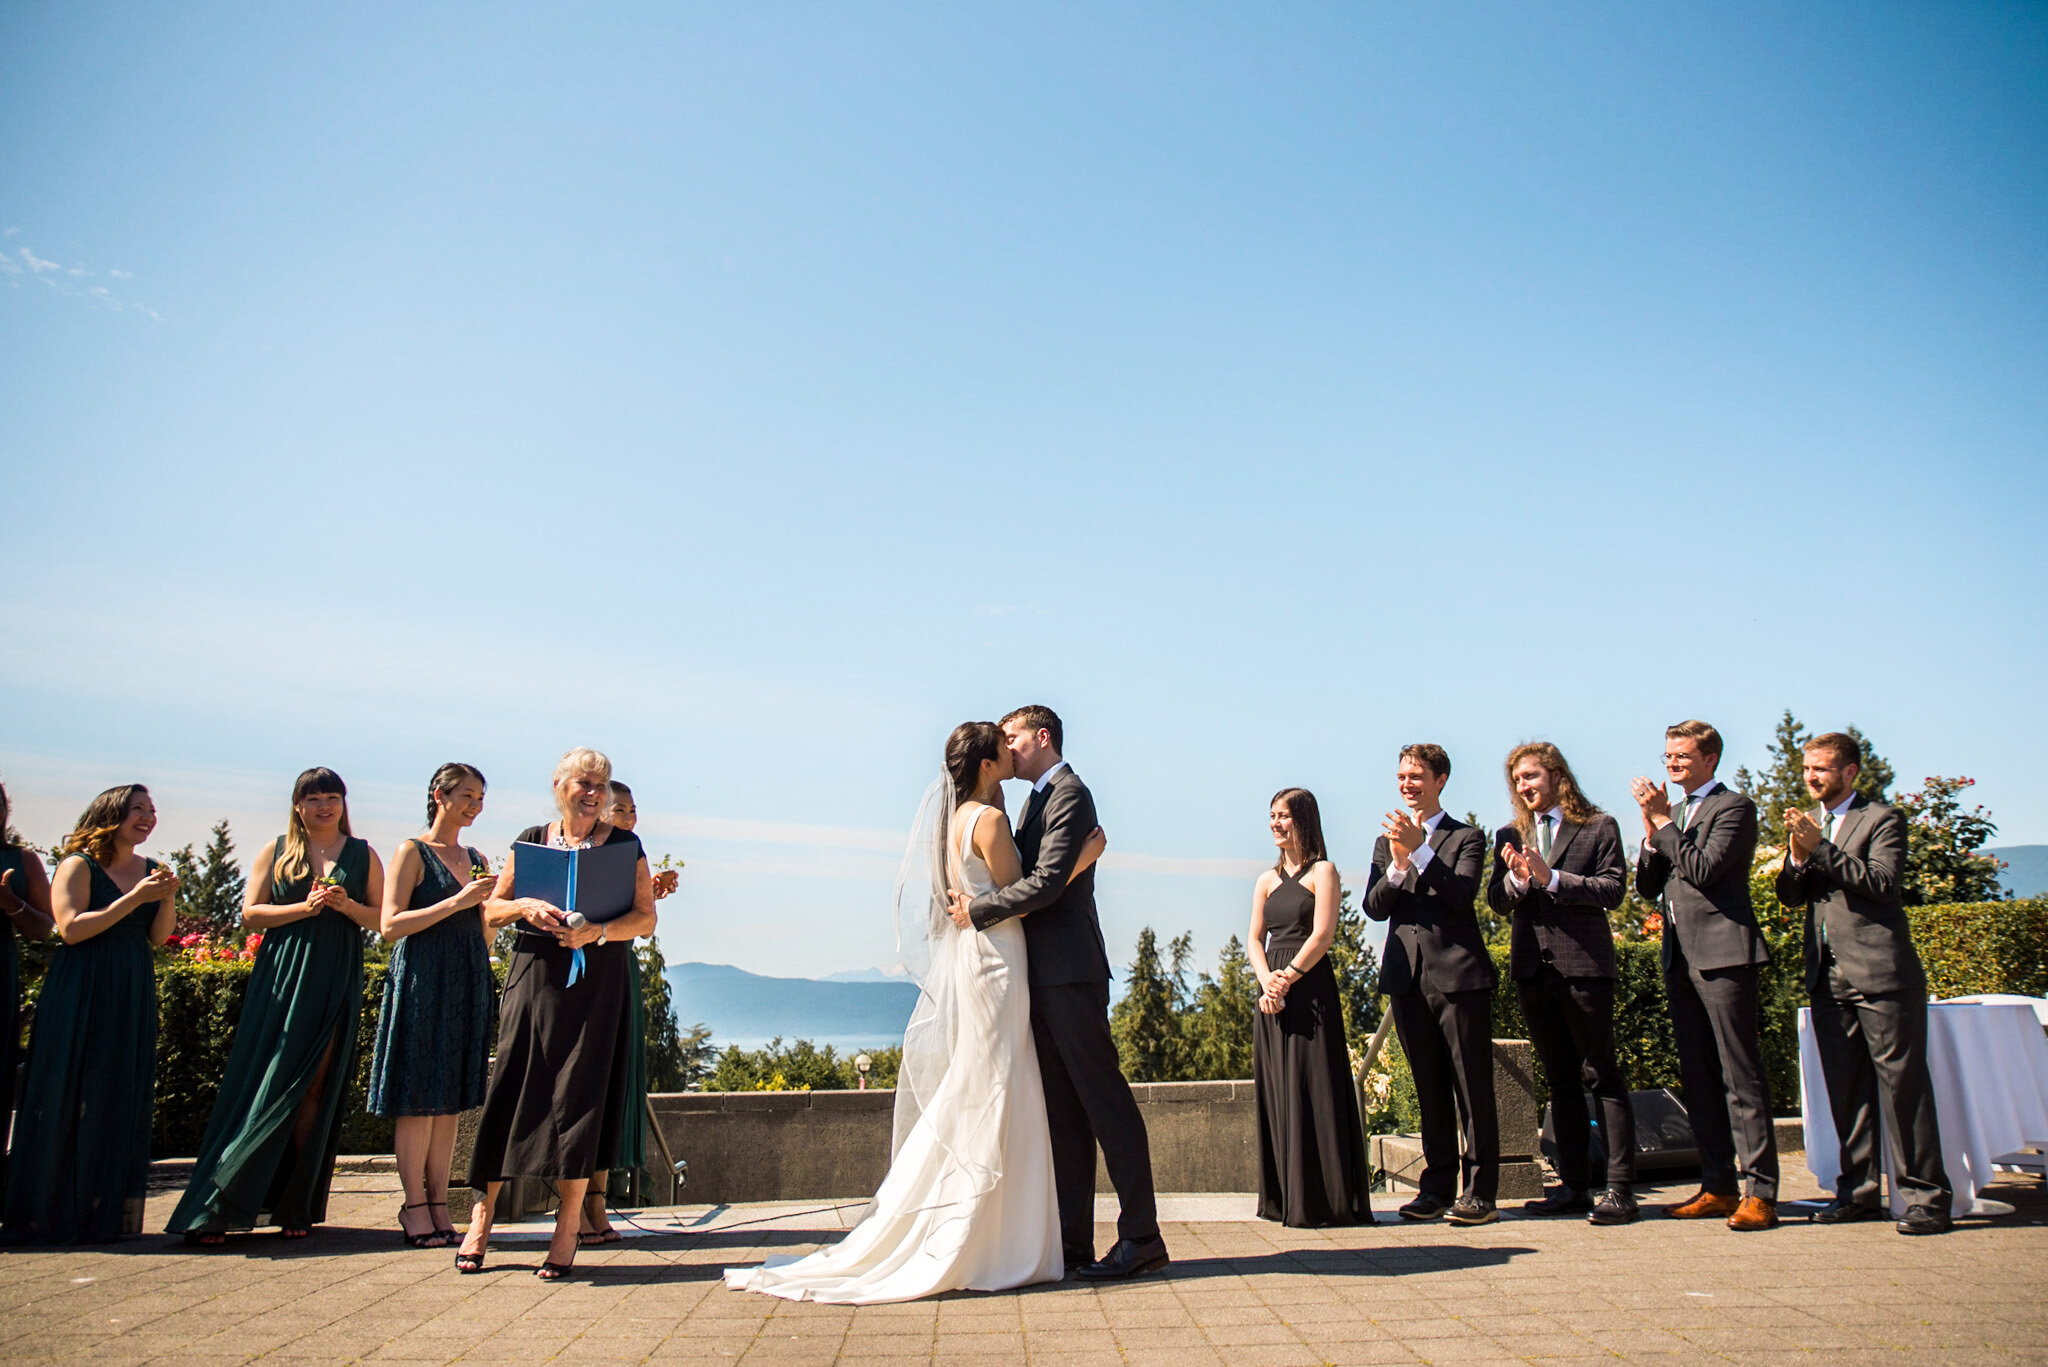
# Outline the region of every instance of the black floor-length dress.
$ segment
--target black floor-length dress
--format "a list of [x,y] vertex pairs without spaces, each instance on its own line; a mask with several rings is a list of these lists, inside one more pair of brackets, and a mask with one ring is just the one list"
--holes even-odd
[[[1281,1012],[1255,1016],[1253,1068],[1258,1111],[1260,1172],[1259,1216],[1298,1228],[1370,1223],[1369,1171],[1335,975],[1325,954],[1290,988]],[[1276,970],[1288,964],[1313,931],[1314,895],[1302,882],[1311,866],[1305,866],[1290,877],[1285,872],[1264,905],[1267,963]]]
[[[552,937],[521,926],[510,955],[494,1061],[468,1171],[468,1185],[477,1191],[508,1176],[587,1180],[596,1170],[616,1167],[630,1060],[624,1039],[630,1009],[627,959],[634,953],[630,939],[587,945],[583,975],[571,986],[573,952]],[[545,845],[548,830],[543,825],[521,832],[517,841]],[[604,844],[639,843],[633,834],[613,828]]]

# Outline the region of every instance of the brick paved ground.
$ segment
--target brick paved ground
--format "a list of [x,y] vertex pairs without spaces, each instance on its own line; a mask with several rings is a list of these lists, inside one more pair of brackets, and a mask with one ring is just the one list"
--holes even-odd
[[[723,1290],[718,1270],[833,1238],[834,1213],[766,1220],[762,1211],[682,1212],[695,1231],[638,1237],[581,1259],[581,1278],[550,1287],[531,1277],[544,1245],[508,1238],[483,1276],[455,1276],[450,1253],[403,1250],[390,1228],[397,1188],[388,1174],[341,1176],[330,1225],[301,1245],[263,1234],[234,1240],[224,1252],[191,1252],[158,1235],[100,1249],[0,1252],[0,1359],[16,1361],[230,1365],[245,1362],[729,1362],[794,1364],[955,1362],[1148,1365],[1541,1361],[1689,1363],[2048,1363],[2048,1204],[2037,1183],[2001,1189],[2019,1214],[1933,1239],[1904,1239],[1882,1223],[1833,1230],[1799,1223],[1768,1234],[1737,1235],[1716,1224],[1656,1220],[1608,1231],[1571,1221],[1511,1220],[1477,1230],[1395,1225],[1331,1233],[1285,1230],[1253,1220],[1182,1219],[1166,1226],[1176,1260],[1169,1275],[1102,1289],[1071,1284],[860,1310],[797,1304]],[[160,1228],[177,1194],[167,1189],[151,1199],[151,1227]]]

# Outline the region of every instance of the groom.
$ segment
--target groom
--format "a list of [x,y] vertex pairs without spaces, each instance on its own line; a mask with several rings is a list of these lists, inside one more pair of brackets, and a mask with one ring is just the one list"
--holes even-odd
[[[1014,710],[1000,722],[1019,778],[1034,785],[1016,832],[1021,859],[1028,871],[1017,882],[973,900],[951,893],[951,916],[962,929],[984,930],[1010,917],[1023,916],[1028,955],[1031,1021],[1044,1090],[1066,1267],[1075,1276],[1099,1280],[1122,1280],[1165,1266],[1169,1255],[1159,1232],[1147,1134],[1135,1099],[1120,1067],[1108,1020],[1110,969],[1094,903],[1094,867],[1072,877],[1085,841],[1098,824],[1091,794],[1062,758],[1063,723],[1050,708],[1033,705]],[[1120,1202],[1117,1244],[1098,1261],[1093,1254],[1093,1206],[1098,1142]]]

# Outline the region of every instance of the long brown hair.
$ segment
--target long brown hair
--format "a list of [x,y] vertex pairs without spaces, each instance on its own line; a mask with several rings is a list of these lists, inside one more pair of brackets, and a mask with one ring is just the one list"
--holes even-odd
[[[1291,786],[1276,793],[1269,803],[1269,809],[1275,805],[1283,805],[1293,821],[1295,841],[1300,851],[1302,865],[1309,865],[1328,859],[1317,801],[1310,790]],[[1284,850],[1275,863],[1284,872],[1285,855]]]
[[1004,734],[997,725],[984,721],[970,721],[958,725],[949,736],[945,749],[944,763],[954,789],[954,802],[956,807],[970,799],[979,783],[981,761],[999,760],[1004,748]]
[[59,846],[59,855],[82,854],[104,867],[112,860],[114,853],[113,838],[126,820],[129,807],[137,795],[148,796],[147,787],[139,784],[127,784],[104,790],[92,800]]
[[343,799],[339,830],[346,839],[352,835],[346,799],[347,791],[344,781],[332,769],[316,766],[305,771],[294,781],[285,847],[272,875],[280,882],[289,883],[310,874],[307,831],[297,811],[297,804],[306,797],[316,795],[336,795]]
[[1587,799],[1559,748],[1547,741],[1535,741],[1516,746],[1507,757],[1504,767],[1514,818],[1513,823],[1526,842],[1532,838],[1534,815],[1520,795],[1513,780],[1514,771],[1525,758],[1533,758],[1553,776],[1565,818],[1577,826],[1583,826],[1601,814],[1601,810]]

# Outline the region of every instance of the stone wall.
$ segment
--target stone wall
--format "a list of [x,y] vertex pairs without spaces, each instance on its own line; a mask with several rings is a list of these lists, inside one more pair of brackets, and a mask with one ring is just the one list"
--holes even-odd
[[[893,1091],[845,1092],[680,1093],[649,1098],[662,1146],[687,1165],[687,1182],[674,1199],[692,1204],[788,1200],[850,1200],[872,1196],[888,1166],[894,1099]],[[1257,1188],[1256,1132],[1250,1081],[1134,1085],[1133,1089],[1148,1125],[1157,1190],[1177,1192],[1243,1192]],[[1099,1190],[1110,1191],[1105,1175],[1098,1174]]]

